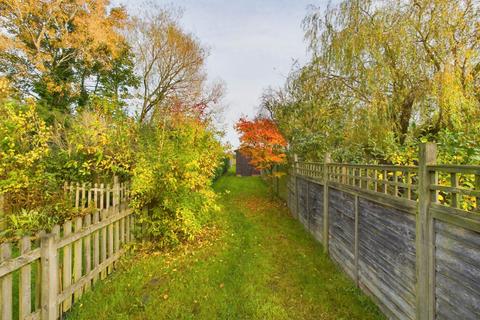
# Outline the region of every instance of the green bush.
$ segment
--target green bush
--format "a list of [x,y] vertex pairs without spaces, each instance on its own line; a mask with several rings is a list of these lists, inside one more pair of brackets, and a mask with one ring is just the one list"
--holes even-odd
[[135,145],[137,140],[137,125],[133,119],[127,116],[124,110],[105,99],[96,98],[89,105],[70,117],[63,123],[57,123],[53,141],[55,146],[52,154],[55,158],[51,162],[52,171],[60,172],[63,179],[76,182],[108,180],[114,175],[128,178],[131,174],[134,164]]
[[167,120],[165,125],[153,125],[142,129],[140,145],[136,167],[133,171],[132,194],[133,199],[131,204],[138,216],[137,220],[141,227],[141,237],[146,240],[154,242],[158,247],[166,247],[175,245],[182,241],[193,239],[195,235],[208,220],[212,213],[218,209],[216,202],[216,195],[211,187],[212,180],[224,154],[223,149],[214,132],[207,124],[193,116],[174,114],[166,116]]
[[18,211],[22,209],[32,209],[45,204],[45,196],[53,190],[59,190],[54,178],[46,169],[46,162],[51,153],[49,145],[51,138],[51,130],[38,115],[34,104],[25,105],[12,101],[3,101],[0,105],[0,194],[4,194],[4,210],[8,213]]
[[64,181],[94,182],[100,179],[111,179],[112,175],[129,176],[133,167],[134,145],[136,141],[136,127],[133,120],[107,102],[100,100],[83,110],[50,126],[41,117],[35,103],[21,103],[11,99],[2,99],[0,105],[0,194],[3,198],[2,214],[7,216],[7,229],[3,236],[13,235],[23,232],[34,233],[39,230],[48,229],[50,221],[62,222],[66,219],[84,214],[83,210],[73,208],[71,202],[65,196],[62,188]]
[[0,105],[0,194],[4,195],[8,208],[7,230],[1,235],[12,237],[34,233],[42,229],[49,229],[53,223],[61,223],[66,219],[85,214],[89,209],[74,209],[63,193],[62,186],[65,181],[82,182],[100,182],[115,175],[132,180],[132,206],[138,216],[138,221],[142,226],[140,237],[153,242],[160,247],[170,246],[193,238],[217,208],[215,194],[211,187],[212,182],[228,169],[228,162],[216,132],[205,119],[193,113],[183,112],[170,112],[157,117],[148,125],[141,126],[119,109],[105,100],[99,99],[70,116],[49,126],[42,120],[35,106],[10,102]]
[[230,161],[228,157],[224,157],[221,161],[220,165],[216,168],[214,175],[212,179],[214,181],[216,181],[217,180],[227,172],[230,166]]

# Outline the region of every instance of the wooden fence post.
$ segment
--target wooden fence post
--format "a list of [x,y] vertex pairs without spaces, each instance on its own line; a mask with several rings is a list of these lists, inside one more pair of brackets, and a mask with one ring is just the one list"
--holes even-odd
[[[63,284],[63,288],[67,288],[71,285],[72,281],[72,248],[70,244],[63,247],[63,266],[62,271],[63,273],[62,278]],[[63,236],[66,237],[70,235],[72,231],[72,222],[69,220],[63,224]],[[63,306],[62,311],[67,311],[70,309],[72,300],[71,296],[63,301]]]
[[274,181],[274,186],[275,194],[278,198],[279,194],[279,184],[278,169],[278,165],[274,165],[273,169]]
[[329,250],[329,212],[328,181],[328,164],[332,161],[329,153],[325,154],[323,172],[323,187],[324,185],[323,196],[323,238],[324,252],[328,254]]
[[[32,274],[31,264],[25,266],[20,269],[19,294],[19,319],[25,319],[31,312],[31,305],[32,292],[31,288],[32,280],[31,274]],[[31,249],[31,240],[29,236],[22,237],[19,242],[19,247],[21,255],[28,254]]]
[[355,194],[354,199],[354,215],[355,215],[354,234],[354,279],[357,286],[359,286],[359,217],[360,219],[359,210],[359,198],[358,194]]
[[[84,270],[87,275],[90,273],[92,264],[91,245],[91,234],[90,234],[84,237]],[[84,217],[84,227],[87,228],[91,225],[91,218],[92,218],[90,214],[89,214]],[[85,285],[84,289],[85,291],[89,290],[92,281],[88,281]]]
[[41,320],[56,320],[57,318],[58,271],[57,251],[56,242],[57,235],[54,233],[50,234],[43,234],[41,237],[41,280],[42,284],[41,289],[41,301],[42,305],[41,316]]
[[120,186],[118,176],[114,176],[113,189],[113,208],[114,214],[118,212],[119,212],[119,207],[118,209],[120,198]]
[[[73,282],[75,283],[81,279],[82,275],[83,256],[82,254],[83,250],[83,246],[82,239],[74,242],[73,245]],[[74,222],[74,233],[78,233],[82,230],[83,224],[82,217],[77,217]],[[83,288],[80,288],[74,292],[74,301],[76,302],[81,297]]]
[[294,154],[294,166],[295,184],[295,214],[296,218],[298,218],[299,206],[299,201],[298,182],[298,177],[297,179],[298,171],[298,155],[296,154]]
[[[0,288],[0,305],[2,306],[1,315],[1,319],[10,320],[13,318],[13,302],[12,298],[13,278],[13,273],[10,273],[2,278]],[[0,246],[0,262],[10,259],[12,255],[12,249],[10,243],[2,243]]]
[[429,211],[431,200],[431,193],[430,189],[431,175],[428,169],[428,165],[432,165],[436,163],[436,145],[433,143],[420,144],[418,176],[418,198],[416,222],[416,273],[417,277],[416,290],[416,318],[421,320],[426,319],[433,319],[434,299],[432,288],[435,284],[433,280],[434,276],[434,261],[433,257],[434,251],[434,231],[433,220]]
[[306,184],[306,209],[307,227],[308,231],[311,232],[310,213],[310,201],[309,197],[310,191],[310,183],[307,179]]
[[0,194],[0,231],[3,231],[6,227],[6,225],[5,218],[6,220],[5,209],[4,194]]

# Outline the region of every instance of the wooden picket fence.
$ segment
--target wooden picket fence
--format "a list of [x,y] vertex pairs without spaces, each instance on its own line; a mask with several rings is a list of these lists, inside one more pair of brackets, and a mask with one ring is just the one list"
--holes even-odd
[[70,197],[73,207],[78,208],[88,208],[90,207],[98,209],[109,209],[114,203],[125,202],[129,191],[127,182],[120,183],[117,177],[114,177],[114,181],[112,185],[103,183],[99,184],[97,183],[93,184],[85,183],[64,183],[64,190]]
[[61,225],[56,225],[51,232],[41,232],[37,237],[24,237],[17,243],[3,243],[0,247],[0,303],[2,320],[19,319],[40,319],[56,320],[71,308],[74,303],[100,279],[103,279],[113,271],[115,264],[124,252],[124,245],[133,240],[134,217],[128,207],[129,193],[128,184],[115,181],[113,185],[65,184],[65,190],[71,197],[73,206],[77,208],[93,208],[93,213],[67,221]]

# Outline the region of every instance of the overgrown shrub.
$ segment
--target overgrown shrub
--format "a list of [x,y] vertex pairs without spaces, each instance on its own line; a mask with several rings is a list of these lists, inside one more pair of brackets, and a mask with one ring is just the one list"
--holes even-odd
[[0,105],[0,193],[4,196],[8,217],[8,227],[3,236],[16,236],[49,228],[54,223],[60,223],[65,220],[86,213],[81,210],[74,209],[61,188],[65,181],[99,182],[114,175],[133,178],[132,185],[133,207],[138,215],[143,239],[154,241],[160,247],[170,246],[192,238],[207,221],[211,213],[217,209],[216,198],[211,186],[213,180],[226,171],[228,163],[224,156],[224,151],[217,137],[217,132],[209,126],[208,121],[194,113],[170,112],[156,118],[142,128],[123,112],[106,101],[98,100],[96,104],[84,108],[60,123],[49,126],[42,120],[33,104],[25,105],[9,101]]
[[54,225],[60,221],[59,217],[52,214],[50,211],[46,210],[39,211],[22,209],[20,212],[7,216],[7,224],[9,227],[0,234],[2,236],[5,238],[12,239],[12,238],[17,239],[23,236],[28,235],[33,235],[39,230],[45,230],[49,231]]
[[229,158],[225,156],[222,160],[221,158],[220,164],[216,169],[213,177],[212,180],[215,181],[217,180],[227,172],[230,166],[230,162]]
[[140,149],[138,154],[137,165],[133,172],[132,195],[132,205],[137,214],[143,238],[154,242],[159,247],[165,247],[172,246],[182,241],[192,239],[197,231],[208,221],[211,214],[218,209],[216,202],[216,196],[211,187],[212,180],[223,156],[222,146],[216,138],[214,131],[210,129],[206,123],[193,116],[178,114],[170,114],[161,125],[150,126],[142,130]]
[[49,144],[51,137],[51,132],[45,123],[38,115],[34,104],[25,105],[10,101],[4,101],[0,105],[0,194],[4,194],[4,211],[13,212],[22,209],[30,209],[40,206],[44,203],[45,194],[57,188],[56,182],[46,169],[46,161],[50,154]]
[[[131,120],[124,115],[101,109],[99,104],[95,109],[85,110],[70,118],[66,126],[55,125],[48,126],[42,118],[34,103],[21,103],[11,99],[3,99],[0,104],[0,194],[3,198],[3,205],[0,209],[7,217],[7,230],[2,235],[13,235],[23,232],[34,232],[49,227],[51,221],[59,222],[84,213],[79,210],[74,209],[63,193],[62,186],[64,181],[92,181],[93,177],[129,174],[133,163],[133,151],[131,147],[135,142],[134,127]],[[43,219],[46,215],[50,219]]]
[[53,154],[55,158],[51,163],[54,171],[61,172],[62,178],[72,181],[98,181],[102,179],[110,179],[113,175],[129,177],[134,164],[134,149],[137,139],[137,126],[132,118],[128,117],[123,109],[105,99],[95,98],[88,107],[84,108],[61,124],[57,123],[54,139],[55,144]]

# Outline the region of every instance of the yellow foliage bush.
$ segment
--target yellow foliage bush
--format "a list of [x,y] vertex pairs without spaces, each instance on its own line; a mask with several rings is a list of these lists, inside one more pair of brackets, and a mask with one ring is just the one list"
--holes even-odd
[[34,104],[24,105],[20,105],[12,101],[5,101],[0,106],[0,194],[4,194],[6,198],[7,211],[11,211],[20,206],[36,207],[42,200],[42,196],[45,185],[51,182],[46,171],[46,165],[45,161],[50,152],[49,143],[51,136],[51,132],[43,120],[39,117]]
[[159,125],[144,131],[136,167],[133,172],[132,197],[132,205],[138,216],[138,222],[142,227],[142,236],[146,239],[152,241],[159,247],[165,247],[174,245],[182,241],[192,239],[199,230],[209,219],[212,213],[219,209],[216,203],[216,195],[211,186],[214,176],[224,157],[224,151],[213,130],[206,124],[194,117],[176,114],[168,116],[165,126]]

